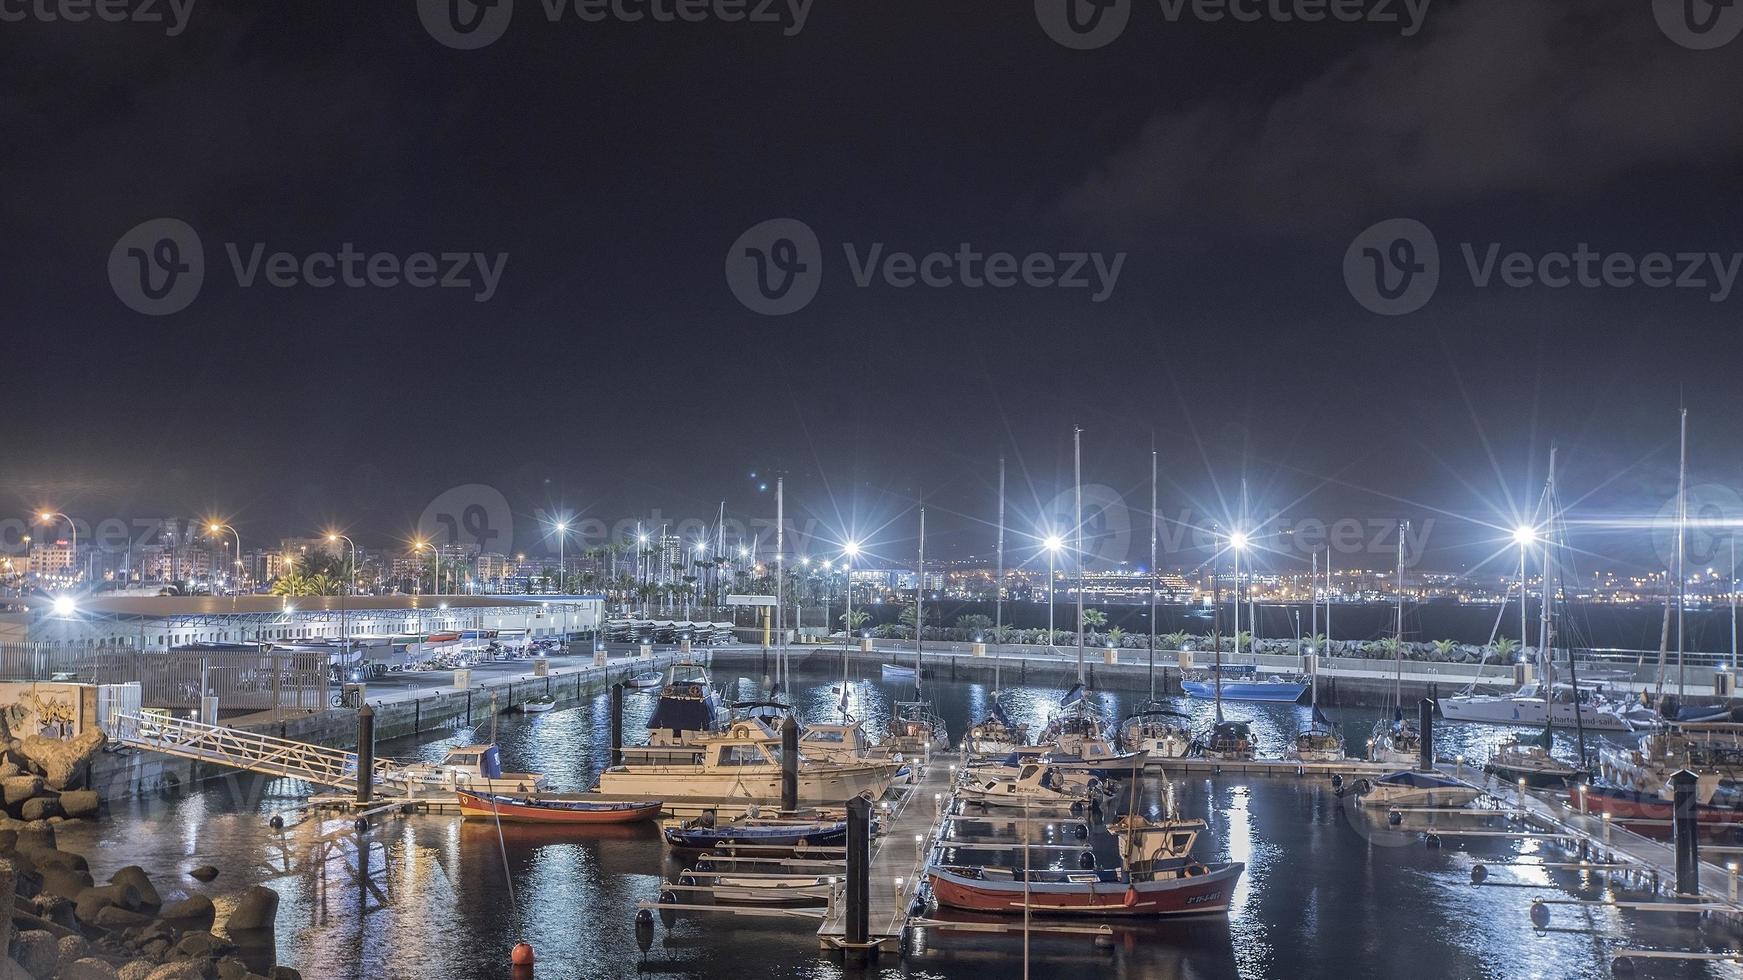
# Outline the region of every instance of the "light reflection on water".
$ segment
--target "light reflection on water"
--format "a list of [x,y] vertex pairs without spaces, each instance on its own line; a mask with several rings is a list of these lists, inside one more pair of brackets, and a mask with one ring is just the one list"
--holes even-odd
[[[635,902],[654,899],[678,870],[652,827],[578,829],[502,826],[435,816],[385,820],[368,836],[365,878],[346,820],[309,821],[286,829],[281,848],[264,821],[307,789],[285,781],[247,776],[205,783],[200,791],[120,807],[112,820],[62,830],[65,847],[86,854],[99,881],[126,863],[153,869],[168,901],[193,890],[221,897],[257,881],[282,893],[277,954],[309,976],[506,976],[509,947],[524,937],[539,950],[539,977],[632,977],[639,960],[632,919]],[[1631,944],[1686,948],[1702,940],[1733,947],[1737,938],[1709,924],[1698,929],[1639,913],[1557,907],[1555,925],[1614,936],[1601,944],[1584,931],[1534,935],[1526,915],[1532,896],[1613,896],[1604,878],[1498,864],[1560,859],[1540,842],[1452,838],[1438,851],[1310,779],[1200,777],[1145,780],[1138,806],[1159,813],[1170,794],[1184,815],[1208,818],[1200,857],[1248,863],[1229,919],[1122,925],[1110,951],[1097,950],[1083,935],[1036,934],[1034,976],[1085,975],[1131,977],[1608,977],[1607,949]],[[819,957],[811,922],[690,915],[657,930],[646,976],[843,978],[843,967]],[[588,786],[609,757],[607,695],[538,717],[504,715],[496,723],[507,769],[547,773],[558,786]],[[918,939],[905,960],[887,956],[868,976],[982,980],[1021,976],[1021,937],[937,933]],[[1227,704],[1224,715],[1251,720],[1263,751],[1277,752],[1309,718],[1306,706]],[[912,698],[912,684],[850,676],[848,710],[882,738],[893,701]],[[956,737],[985,710],[989,686],[928,680],[926,690]],[[381,745],[383,756],[438,759],[448,747],[489,738],[489,723]],[[1441,755],[1463,753],[1475,764],[1516,729],[1437,724]],[[1004,696],[1013,716],[1039,730],[1064,688],[1009,685]],[[806,674],[796,700],[808,720],[837,717],[839,673]],[[1640,970],[1649,977],[1739,977],[1733,967],[1667,963]],[[1358,745],[1382,710],[1325,708]],[[1554,885],[1553,890],[1470,886],[1470,868],[1478,859],[1493,864],[1495,880]],[[1142,690],[1097,693],[1109,717],[1118,718],[1148,699]],[[652,693],[626,696],[626,731],[640,732],[654,704]],[[224,871],[210,887],[171,873],[208,861]],[[1208,728],[1212,705],[1182,698],[1170,702]],[[754,681],[717,670],[738,698],[756,697]],[[339,850],[318,861],[317,838],[337,832]],[[1444,826],[1474,826],[1470,817],[1435,817]],[[1558,733],[1557,752],[1570,752],[1571,738]],[[512,902],[504,873],[503,853],[515,886]]]

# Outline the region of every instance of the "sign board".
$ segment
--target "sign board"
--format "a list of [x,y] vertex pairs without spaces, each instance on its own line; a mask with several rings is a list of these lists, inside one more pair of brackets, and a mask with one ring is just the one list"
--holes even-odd
[[757,595],[728,595],[725,600],[725,605],[730,606],[765,607],[773,607],[777,604],[775,596]]

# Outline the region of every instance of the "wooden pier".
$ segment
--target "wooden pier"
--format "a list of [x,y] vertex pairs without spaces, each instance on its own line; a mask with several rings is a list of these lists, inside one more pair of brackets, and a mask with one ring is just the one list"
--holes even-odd
[[[868,925],[868,941],[880,947],[900,942],[916,892],[923,880],[925,855],[932,845],[943,801],[949,799],[955,767],[949,764],[956,756],[939,753],[925,765],[919,781],[906,787],[900,797],[887,796],[874,810],[881,829],[871,854]],[[818,933],[820,947],[826,950],[843,949],[846,938],[846,901],[833,901]]]

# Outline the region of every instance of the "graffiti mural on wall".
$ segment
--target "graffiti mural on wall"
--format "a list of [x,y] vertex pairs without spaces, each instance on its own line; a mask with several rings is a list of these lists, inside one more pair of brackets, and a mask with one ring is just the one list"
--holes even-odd
[[13,738],[37,735],[65,739],[79,732],[78,688],[68,685],[0,684],[0,716]]

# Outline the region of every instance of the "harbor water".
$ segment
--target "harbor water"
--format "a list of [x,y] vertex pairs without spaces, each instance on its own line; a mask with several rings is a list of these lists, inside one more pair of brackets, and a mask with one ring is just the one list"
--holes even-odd
[[[536,947],[538,977],[828,978],[859,976],[985,979],[1024,976],[1022,936],[930,931],[863,970],[819,954],[815,919],[681,914],[672,928],[659,927],[646,954],[638,948],[633,920],[636,902],[656,899],[681,868],[651,825],[585,828],[501,825],[446,816],[388,816],[359,841],[345,818],[311,819],[271,832],[268,816],[295,807],[314,787],[239,772],[121,804],[101,823],[63,826],[61,846],[88,855],[99,881],[123,865],[183,869],[208,862],[222,871],[210,891],[186,878],[169,888],[221,894],[258,882],[282,894],[275,948],[251,951],[255,963],[283,962],[311,977],[508,977],[510,947],[524,939]],[[1395,829],[1318,779],[1232,775],[1150,776],[1139,788],[1138,808],[1158,813],[1170,798],[1181,814],[1210,821],[1198,844],[1200,858],[1247,863],[1229,916],[1116,926],[1110,949],[1081,934],[1033,933],[1031,975],[1148,978],[1610,977],[1610,953],[1622,947],[1738,948],[1731,927],[1699,918],[1558,905],[1549,932],[1535,932],[1527,915],[1532,898],[1596,898],[1617,895],[1600,875],[1505,865],[1566,859],[1543,841],[1467,837],[1430,850],[1419,832]],[[494,726],[506,769],[544,773],[557,788],[586,788],[609,759],[608,701],[604,696],[540,716],[501,715]],[[874,675],[849,677],[846,708],[880,738],[893,700],[912,698],[912,681],[887,682]],[[1306,706],[1229,704],[1226,716],[1251,720],[1262,753],[1275,754],[1309,721]],[[926,693],[957,738],[991,703],[989,685],[927,681]],[[1516,729],[1443,723],[1436,728],[1440,756],[1462,755],[1475,766]],[[437,761],[447,748],[491,739],[490,723],[379,745],[380,755]],[[795,701],[806,719],[839,718],[841,677],[819,666],[798,679]],[[1063,689],[1028,685],[1003,694],[1014,718],[1039,728]],[[1732,965],[1642,962],[1637,976],[1682,978],[1743,976]],[[1327,709],[1356,750],[1384,709]],[[1120,717],[1148,699],[1147,690],[1096,691],[1110,717]],[[638,733],[655,703],[652,692],[627,695],[625,730]],[[739,697],[755,697],[761,682],[721,668],[714,679]],[[1208,727],[1214,710],[1207,702],[1176,698],[1170,701]],[[1494,885],[1472,886],[1473,864],[1495,865]],[[1572,753],[1571,737],[1560,735],[1557,753]],[[1450,815],[1447,826],[1487,826]]]

